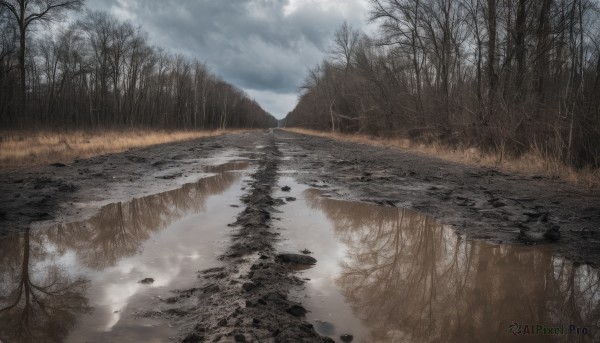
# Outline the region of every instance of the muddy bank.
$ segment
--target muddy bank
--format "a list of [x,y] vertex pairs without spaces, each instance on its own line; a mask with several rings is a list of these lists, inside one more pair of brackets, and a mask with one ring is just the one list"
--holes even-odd
[[276,226],[277,207],[285,202],[281,199],[274,199],[271,195],[277,180],[277,171],[281,156],[275,144],[274,138],[270,137],[265,147],[259,149],[260,157],[257,170],[242,200],[246,206],[230,226],[235,228],[231,238],[231,243],[222,256],[223,266],[203,270],[198,273],[199,283],[195,288],[177,291],[175,295],[164,300],[159,309],[151,311],[145,316],[159,316],[172,319],[176,315],[176,325],[183,328],[183,342],[247,342],[264,341],[287,342],[329,342],[329,338],[319,336],[312,325],[305,320],[306,309],[299,303],[290,299],[289,292],[304,283],[289,266],[291,262],[297,264],[315,264],[314,258],[302,255],[277,254],[274,246],[280,235]]
[[385,206],[393,206],[411,209],[428,214],[473,239],[481,239],[499,243],[523,244],[528,242],[519,238],[523,233],[535,238],[558,227],[561,239],[552,243],[543,238],[540,244],[552,244],[558,253],[578,263],[589,263],[600,266],[600,194],[563,182],[502,172],[494,169],[466,166],[424,156],[420,156],[396,150],[338,141],[277,130],[276,135],[281,150],[287,158],[281,168],[300,171],[298,177],[300,181],[316,188],[324,189],[343,198],[366,201]]
[[256,139],[261,133],[249,133],[202,138],[184,142],[173,143],[131,150],[116,154],[102,155],[86,159],[75,160],[57,164],[0,170],[0,235],[23,230],[42,221],[46,224],[80,220],[90,217],[102,206],[115,201],[126,201],[130,199],[173,189],[185,183],[193,182],[209,173],[218,172],[204,169],[205,165],[222,163],[235,157],[252,157]]

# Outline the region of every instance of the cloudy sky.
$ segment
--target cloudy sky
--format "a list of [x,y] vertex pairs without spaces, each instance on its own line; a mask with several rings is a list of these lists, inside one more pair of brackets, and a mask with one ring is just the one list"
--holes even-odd
[[86,2],[89,9],[109,11],[121,19],[126,19],[141,25],[148,33],[152,43],[169,51],[197,57],[206,62],[213,72],[229,82],[244,90],[266,110],[281,119],[295,106],[299,87],[302,83],[306,70],[320,62],[327,53],[333,31],[345,21],[357,28],[365,28],[369,9],[367,0],[179,0],[175,1],[155,0],[94,0]]

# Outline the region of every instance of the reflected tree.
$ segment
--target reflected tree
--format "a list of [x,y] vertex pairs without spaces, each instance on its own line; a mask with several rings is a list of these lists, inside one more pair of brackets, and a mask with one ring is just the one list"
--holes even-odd
[[[346,259],[341,263],[342,271],[337,283],[356,314],[366,322],[370,333],[368,342],[481,342],[493,336],[501,340],[509,340],[508,325],[513,322],[550,325],[573,324],[590,329],[590,336],[562,336],[559,340],[590,341],[597,340],[600,323],[600,299],[598,270],[588,266],[579,266],[553,255],[550,247],[532,247],[501,245],[466,240],[430,217],[408,210],[321,198],[316,190],[305,193],[309,206],[321,209],[333,223],[336,234],[342,242],[348,246]],[[551,341],[557,337],[529,336],[530,341]]]
[[40,235],[34,234],[29,229],[21,234],[5,238],[0,241],[0,314],[0,341],[9,342],[58,342],[64,340],[74,325],[78,314],[91,311],[85,294],[90,282],[84,279],[72,277],[56,263],[46,255],[40,244],[44,238]]
[[65,340],[76,323],[78,315],[91,311],[86,297],[89,281],[79,277],[74,277],[60,264],[60,259],[69,258],[69,252],[74,252],[83,265],[99,270],[108,266],[112,266],[121,258],[135,254],[149,237],[189,213],[202,211],[209,196],[224,192],[239,178],[240,174],[224,172],[215,176],[203,179],[196,183],[185,184],[182,188],[122,203],[111,204],[103,207],[97,215],[84,222],[64,224],[45,230],[28,230],[20,234],[0,239],[0,342],[60,342]]
[[49,230],[49,238],[63,253],[68,250],[75,250],[82,263],[89,267],[99,270],[113,265],[121,258],[131,256],[139,252],[142,245],[152,234],[163,229],[173,222],[189,214],[203,211],[206,201],[209,196],[221,193],[230,187],[241,175],[234,173],[222,173],[211,177],[205,178],[196,183],[186,184],[178,189],[124,202],[115,203],[102,207],[98,214],[86,221],[59,225]]

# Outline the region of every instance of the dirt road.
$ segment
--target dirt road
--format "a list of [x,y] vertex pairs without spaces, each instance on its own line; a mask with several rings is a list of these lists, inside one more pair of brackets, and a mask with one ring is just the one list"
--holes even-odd
[[[285,196],[285,185],[277,182],[282,172],[289,172],[298,183],[323,192],[328,197],[376,204],[381,207],[412,209],[430,215],[469,239],[520,245],[527,243],[551,245],[554,253],[572,260],[578,265],[585,264],[596,266],[600,263],[600,195],[572,185],[536,177],[508,174],[495,170],[464,166],[399,151],[306,136],[279,130],[272,130],[208,138],[182,143],[170,144],[25,170],[0,171],[0,234],[9,237],[28,228],[81,220],[91,217],[104,205],[165,191],[196,180],[208,172],[204,164],[239,158],[248,159],[256,168],[249,176],[237,217],[231,219],[232,234],[227,245],[220,254],[221,265],[199,271],[197,284],[193,288],[181,289],[150,306],[139,316],[169,320],[178,328],[178,338],[185,342],[270,340],[319,342],[333,340],[306,319],[306,309],[302,301],[302,286],[306,281],[296,271],[312,264],[310,254],[282,255],[276,246],[287,235],[279,220],[286,210],[282,205],[293,202],[295,197]],[[560,238],[543,234],[558,229]]]

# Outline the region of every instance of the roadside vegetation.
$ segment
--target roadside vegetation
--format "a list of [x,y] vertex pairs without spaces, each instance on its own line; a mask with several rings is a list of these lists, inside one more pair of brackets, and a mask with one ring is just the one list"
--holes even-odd
[[599,178],[600,156],[600,9],[597,2],[589,0],[542,1],[520,0],[370,0],[370,19],[380,27],[376,34],[369,36],[344,23],[333,35],[330,55],[307,73],[298,104],[284,121],[285,127],[298,127],[329,132],[375,136],[380,141],[411,142],[411,146],[434,147],[442,155],[489,164],[500,164],[523,172],[544,173],[566,179],[590,182]]
[[6,168],[55,163],[64,163],[79,158],[85,158],[97,155],[120,152],[131,149],[166,143],[182,141],[236,132],[232,130],[194,131],[167,131],[134,129],[134,130],[71,131],[60,133],[49,131],[12,131],[0,132],[0,168]]

